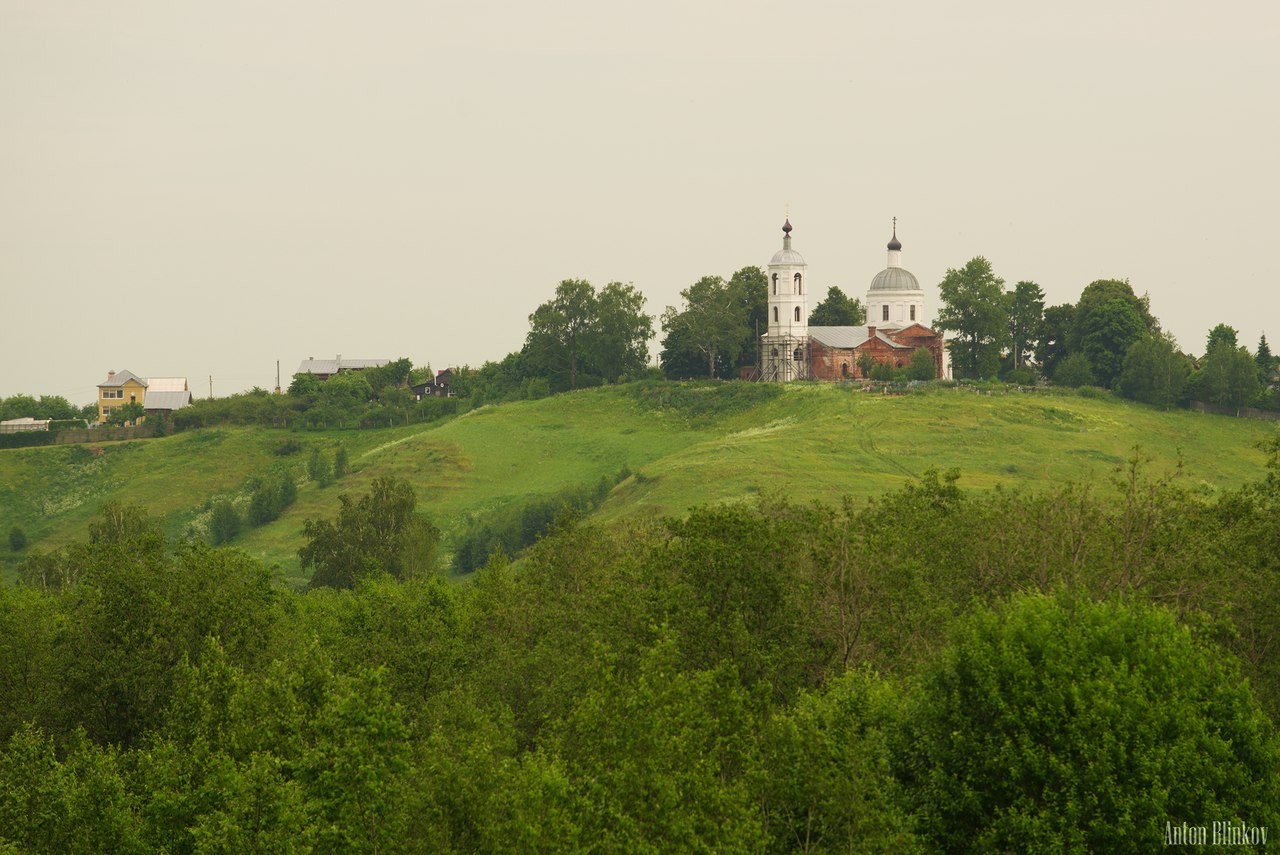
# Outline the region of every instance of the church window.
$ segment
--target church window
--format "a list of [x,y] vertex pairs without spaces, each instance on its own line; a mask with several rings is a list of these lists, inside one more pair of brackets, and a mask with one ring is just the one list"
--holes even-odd
[[803,361],[803,348],[797,347],[794,352],[793,357],[794,357],[794,361],[799,362]]
[[801,320],[801,310],[799,306],[796,306],[794,312],[794,318],[797,323]]
[[778,274],[774,273],[771,278],[772,286],[772,294],[775,295],[777,294],[777,284]]
[[779,309],[775,306],[773,309],[773,320],[775,323],[779,322]]
[[771,354],[774,358],[778,357],[779,353],[779,351],[777,347],[773,347],[771,353]]
[[886,304],[882,306],[882,321],[889,321],[889,306]]
[[910,320],[915,321],[916,319],[916,307],[914,304],[910,306]]
[[800,273],[796,273],[794,276],[794,293],[799,294],[803,294],[802,285],[802,277]]

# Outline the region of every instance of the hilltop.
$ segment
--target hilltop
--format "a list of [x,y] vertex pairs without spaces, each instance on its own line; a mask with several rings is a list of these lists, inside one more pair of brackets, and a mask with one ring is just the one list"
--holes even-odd
[[20,525],[34,548],[56,547],[84,537],[87,524],[103,503],[112,499],[143,505],[164,519],[170,537],[206,531],[211,502],[223,496],[246,502],[251,478],[278,469],[302,479],[310,449],[346,447],[354,472],[327,488],[302,482],[297,501],[276,522],[240,535],[235,544],[272,565],[290,582],[300,582],[297,555],[304,519],[334,514],[339,493],[361,493],[376,476],[405,477],[415,488],[420,508],[442,531],[448,549],[477,515],[605,479],[619,480],[595,514],[604,520],[680,514],[697,505],[776,495],[795,501],[876,496],[933,469],[959,468],[962,489],[1043,488],[1067,481],[1101,483],[1139,447],[1156,471],[1167,471],[1184,461],[1184,486],[1207,496],[1257,479],[1263,457],[1254,444],[1275,429],[1270,424],[1181,411],[1164,412],[1109,396],[938,388],[891,396],[832,384],[648,383],[586,390],[538,400],[485,407],[430,425],[356,431],[298,432],[259,428],[211,428],[143,441],[0,451],[0,532]]

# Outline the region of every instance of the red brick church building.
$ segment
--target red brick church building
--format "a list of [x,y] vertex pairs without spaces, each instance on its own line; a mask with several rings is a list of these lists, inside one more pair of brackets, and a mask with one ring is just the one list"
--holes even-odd
[[887,363],[896,368],[906,366],[915,350],[925,348],[933,356],[936,377],[948,377],[950,367],[942,335],[927,326],[924,310],[924,294],[915,276],[901,266],[901,245],[896,236],[896,222],[888,250],[888,266],[873,278],[866,297],[867,322],[866,326],[812,326],[808,325],[807,287],[807,265],[801,255],[791,247],[791,225],[788,220],[783,227],[783,248],[775,253],[768,267],[769,327],[761,339],[758,379],[769,381],[800,379],[858,379],[864,377],[858,363],[864,352],[878,363]]

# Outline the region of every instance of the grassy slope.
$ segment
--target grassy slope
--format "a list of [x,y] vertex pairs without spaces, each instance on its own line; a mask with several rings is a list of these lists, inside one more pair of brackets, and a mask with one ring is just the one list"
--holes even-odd
[[793,384],[775,401],[735,420],[729,431],[690,446],[642,470],[649,483],[627,482],[616,489],[601,512],[609,518],[646,511],[656,514],[681,513],[692,505],[778,489],[796,500],[875,495],[896,488],[930,468],[959,468],[962,487],[1031,486],[1106,479],[1132,456],[1135,444],[1160,472],[1174,468],[1180,454],[1185,464],[1184,485],[1207,494],[1259,478],[1262,455],[1253,445],[1275,427],[1266,423],[1179,411],[1165,413],[1120,399],[1022,394],[989,395],[943,390],[903,396],[886,396],[826,385]]
[[[236,542],[297,582],[296,554],[304,518],[333,514],[338,492],[361,492],[374,477],[391,474],[413,482],[423,510],[450,536],[478,512],[629,469],[638,474],[617,486],[599,513],[608,520],[638,514],[677,514],[698,503],[733,500],[774,489],[796,500],[874,495],[896,487],[930,467],[961,469],[963,487],[1038,485],[1105,478],[1139,445],[1164,470],[1182,453],[1190,485],[1207,493],[1258,478],[1261,455],[1252,445],[1275,427],[1265,423],[1183,412],[1165,413],[1117,400],[1016,394],[989,396],[947,389],[893,398],[830,385],[792,384],[779,395],[720,418],[699,417],[677,407],[660,408],[619,389],[591,390],[545,400],[485,408],[441,424],[371,431],[308,435],[258,429],[221,429],[133,443],[107,444],[96,458],[66,447],[0,451],[0,534],[17,524],[42,548],[81,538],[98,507],[110,497],[140,503],[164,515],[171,536],[201,524],[206,500],[222,494],[246,499],[246,480],[273,467],[291,467],[300,477],[309,446],[346,442],[355,473],[327,490],[303,485],[297,503],[277,522],[244,535]],[[302,453],[279,459],[271,451],[291,435],[305,445]],[[696,395],[720,396],[720,388],[702,388]]]

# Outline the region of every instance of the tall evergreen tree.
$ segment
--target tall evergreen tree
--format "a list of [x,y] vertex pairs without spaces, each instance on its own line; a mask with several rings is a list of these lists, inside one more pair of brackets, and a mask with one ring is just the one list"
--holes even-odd
[[1265,385],[1269,385],[1275,366],[1275,362],[1264,332],[1260,337],[1255,357],[1255,361],[1258,366],[1260,382]]

